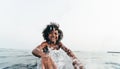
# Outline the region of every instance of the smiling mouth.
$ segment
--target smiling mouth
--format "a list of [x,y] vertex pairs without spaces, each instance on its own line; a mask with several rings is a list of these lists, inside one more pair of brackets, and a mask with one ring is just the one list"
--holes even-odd
[[56,38],[54,37],[52,37],[51,40],[56,40]]
[[57,41],[57,38],[55,37],[51,37],[51,42],[55,42],[54,43]]

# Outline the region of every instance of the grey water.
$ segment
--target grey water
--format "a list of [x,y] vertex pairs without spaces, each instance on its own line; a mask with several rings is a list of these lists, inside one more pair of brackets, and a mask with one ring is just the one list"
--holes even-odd
[[[27,50],[23,50],[11,49],[0,49],[0,69],[38,69],[38,62],[40,62],[40,59],[32,55],[31,51]],[[86,69],[120,69],[120,53],[115,53],[99,52],[92,52],[74,51],[75,54],[83,64]]]

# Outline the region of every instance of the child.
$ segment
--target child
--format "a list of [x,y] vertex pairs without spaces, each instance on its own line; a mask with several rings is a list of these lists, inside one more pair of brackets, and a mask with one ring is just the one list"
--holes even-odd
[[[43,32],[43,36],[45,40],[44,42],[43,42],[35,48],[32,52],[33,55],[42,59],[41,61],[42,67],[41,65],[42,69],[70,69],[72,68],[68,68],[67,65],[69,65],[70,67],[70,64],[74,66],[71,67],[74,67],[74,69],[83,69],[83,67],[79,60],[77,58],[70,49],[69,49],[65,46],[63,44],[61,41],[61,40],[63,37],[63,32],[59,29],[59,25],[55,24],[56,23],[52,23],[48,25],[47,26],[43,31],[42,34]],[[67,54],[70,58],[71,56],[72,63],[66,64],[65,60],[68,60],[67,57],[63,58],[63,52],[59,52],[61,51],[61,49],[65,52],[66,52],[65,56]]]

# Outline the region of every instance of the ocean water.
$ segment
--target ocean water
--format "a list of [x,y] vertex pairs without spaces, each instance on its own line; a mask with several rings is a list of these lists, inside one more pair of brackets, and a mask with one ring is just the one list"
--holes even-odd
[[[23,50],[7,49],[0,49],[0,69],[38,69],[38,65],[40,62],[39,63],[40,59],[36,57],[34,57],[31,53],[31,51],[27,50]],[[81,62],[84,65],[85,69],[120,69],[120,53],[115,53],[99,52],[92,52],[74,51],[74,52]]]

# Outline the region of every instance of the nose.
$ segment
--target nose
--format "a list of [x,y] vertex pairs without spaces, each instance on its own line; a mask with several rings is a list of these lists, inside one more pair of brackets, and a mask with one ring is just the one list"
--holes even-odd
[[52,37],[55,37],[55,34],[53,32]]

